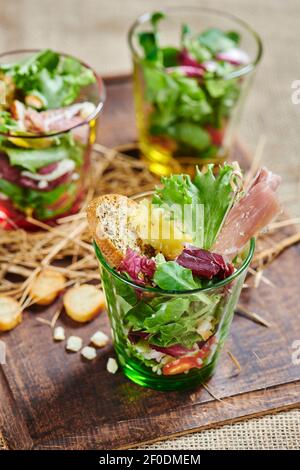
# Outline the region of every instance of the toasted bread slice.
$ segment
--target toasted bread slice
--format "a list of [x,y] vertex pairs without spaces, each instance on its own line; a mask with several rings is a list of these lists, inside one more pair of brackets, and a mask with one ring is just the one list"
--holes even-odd
[[128,218],[129,214],[137,207],[137,203],[123,195],[109,194],[97,198],[91,202],[87,209],[87,216],[92,237],[96,242],[107,262],[113,267],[118,267],[125,255],[127,246],[140,253],[140,240],[134,227],[129,223]]
[[65,309],[68,316],[74,320],[82,323],[87,322],[91,320],[97,316],[105,307],[105,300],[103,292],[94,286],[89,284],[83,284],[83,285],[69,289],[65,294],[63,300]]
[[7,331],[12,329],[16,327],[22,320],[22,310],[20,304],[14,299],[8,296],[2,295],[0,297],[0,331]]
[[64,276],[59,272],[55,271],[51,269],[45,269],[39,274],[33,282],[30,289],[30,294],[34,302],[40,305],[48,305],[52,303],[60,292],[63,290],[66,280]]

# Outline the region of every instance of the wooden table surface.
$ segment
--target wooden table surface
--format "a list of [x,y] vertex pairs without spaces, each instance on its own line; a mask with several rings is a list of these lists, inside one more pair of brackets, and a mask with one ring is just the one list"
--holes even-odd
[[[37,308],[28,311],[24,322],[15,330],[3,335],[7,348],[7,363],[0,372],[0,427],[11,448],[60,449],[125,448],[156,440],[247,418],[299,406],[300,370],[291,361],[292,345],[300,328],[298,309],[300,298],[299,286],[300,246],[294,246],[281,255],[266,271],[266,276],[276,287],[261,285],[260,289],[244,289],[240,302],[251,310],[262,314],[272,327],[266,328],[239,316],[235,317],[230,335],[215,374],[209,382],[209,390],[199,387],[193,391],[162,393],[143,388],[131,383],[119,373],[115,375],[108,374],[105,367],[108,358],[114,354],[111,345],[103,350],[95,361],[88,363],[75,354],[67,354],[64,350],[64,344],[54,344],[49,328],[36,322]],[[134,116],[132,102],[132,85],[130,80],[119,79],[107,83],[107,100],[106,113],[99,122],[101,140],[107,147],[129,142],[135,138]],[[58,322],[65,327],[68,335],[77,333],[86,343],[97,327],[109,333],[109,327],[106,315],[102,314],[96,321],[85,325],[77,325],[63,313]],[[50,320],[57,308],[56,303],[48,308],[37,309],[42,317]],[[241,363],[241,373],[237,373],[227,354],[228,349]],[[248,161],[244,154],[237,148],[235,156],[244,168]],[[285,275],[291,271],[294,275],[290,278]],[[110,167],[105,170],[112,176]]]
[[[258,142],[265,142],[262,161],[283,176],[281,195],[292,214],[299,217],[300,160],[299,155],[300,148],[298,127],[300,112],[300,105],[294,105],[291,100],[292,82],[300,78],[298,46],[300,42],[300,30],[299,26],[300,4],[297,0],[287,0],[283,2],[275,0],[203,0],[201,4],[226,10],[236,14],[252,24],[262,37],[264,44],[264,56],[246,105],[241,126],[241,132],[249,148],[254,152]],[[133,19],[145,10],[161,8],[161,0],[117,0],[109,3],[104,0],[41,0],[19,0],[15,2],[0,0],[0,15],[1,21],[0,38],[2,51],[26,47],[51,47],[74,54],[84,59],[102,74],[108,75],[126,72],[130,70],[130,59],[126,41],[126,32]],[[277,434],[282,436],[282,441],[276,440],[275,433],[269,432],[267,443],[263,444],[259,435],[258,430],[267,435],[268,431],[262,426],[227,427],[226,436],[231,435],[234,447],[235,436],[239,436],[239,445],[247,448],[250,444],[261,448],[265,445],[283,442],[287,434],[293,434],[292,429],[299,429],[299,414],[291,412],[286,415],[295,417],[280,420],[280,415],[276,418]],[[221,432],[212,434],[200,433],[197,439],[192,437],[180,442],[187,448],[200,442],[205,446],[222,446]],[[181,4],[180,0],[164,0],[164,6]],[[296,446],[297,441],[295,437],[290,446]],[[173,442],[169,441],[169,449]]]

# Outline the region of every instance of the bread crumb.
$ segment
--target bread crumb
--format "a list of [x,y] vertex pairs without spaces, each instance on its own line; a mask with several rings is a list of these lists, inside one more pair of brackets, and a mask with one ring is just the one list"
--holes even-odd
[[66,348],[68,351],[77,352],[82,348],[82,338],[81,338],[77,336],[70,336],[67,341]]
[[109,358],[107,364],[107,371],[110,373],[114,374],[116,373],[118,369],[118,365],[115,359],[113,358]]
[[90,340],[93,345],[100,348],[105,346],[107,345],[109,341],[109,337],[104,333],[101,331],[96,331],[92,336]]
[[82,349],[81,354],[85,359],[91,360],[95,359],[97,355],[96,350],[95,348],[88,346],[86,346]]
[[55,328],[53,332],[53,339],[56,341],[61,341],[65,340],[65,331],[63,327],[59,326]]

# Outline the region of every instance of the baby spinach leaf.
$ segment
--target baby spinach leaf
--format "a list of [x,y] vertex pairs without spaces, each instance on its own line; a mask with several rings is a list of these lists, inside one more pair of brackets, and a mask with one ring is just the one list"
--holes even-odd
[[181,266],[174,261],[168,261],[158,265],[154,275],[154,281],[156,285],[162,289],[167,290],[187,290],[196,289],[202,286],[199,280],[195,281],[192,274],[192,271]]

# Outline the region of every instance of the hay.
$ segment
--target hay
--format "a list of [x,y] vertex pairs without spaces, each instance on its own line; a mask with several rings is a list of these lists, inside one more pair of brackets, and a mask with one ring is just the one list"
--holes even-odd
[[123,155],[116,149],[110,149],[96,143],[91,158],[91,171],[89,172],[88,191],[79,213],[62,218],[55,227],[50,226],[43,222],[27,217],[30,223],[37,226],[38,232],[27,232],[21,229],[6,231],[0,229],[0,294],[11,295],[20,301],[24,308],[28,307],[34,303],[29,297],[30,285],[42,269],[50,265],[54,269],[63,273],[67,280],[66,285],[79,284],[92,281],[99,281],[99,270],[88,229],[85,213],[86,206],[93,198],[102,194],[115,192],[127,195],[131,195],[152,189],[158,182],[158,178],[151,174],[143,162],[134,158]]
[[[95,197],[102,194],[115,192],[129,196],[141,192],[151,190],[159,181],[158,177],[149,172],[145,162],[121,153],[118,148],[114,149],[107,148],[99,144],[95,144],[91,159],[91,171],[89,172],[88,191],[79,213],[61,218],[56,226],[52,227],[43,222],[31,218],[27,219],[40,230],[33,232],[26,232],[20,229],[10,231],[0,230],[0,294],[11,295],[20,301],[24,308],[28,307],[34,303],[29,294],[31,284],[42,269],[50,265],[54,269],[63,273],[66,278],[66,285],[80,284],[93,281],[99,282],[99,273],[97,261],[93,251],[85,214],[86,205]],[[254,276],[254,287],[258,287],[260,280],[271,285],[266,276],[262,274],[262,270],[289,246],[300,241],[300,234],[291,234],[291,230],[286,234],[287,227],[299,223],[298,219],[285,219],[271,225],[269,232],[259,237],[253,267],[251,272]],[[126,144],[120,148],[124,151],[131,151],[137,148],[134,144]],[[249,173],[254,174],[257,164],[257,158]]]

